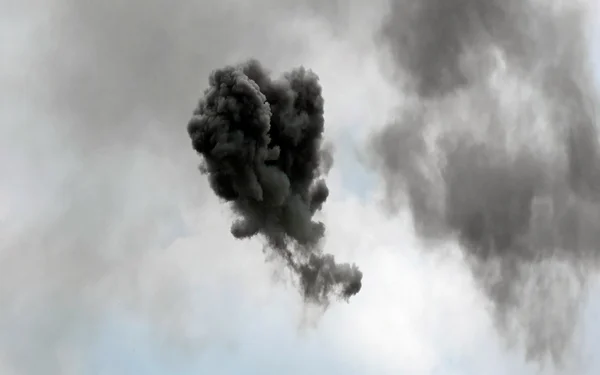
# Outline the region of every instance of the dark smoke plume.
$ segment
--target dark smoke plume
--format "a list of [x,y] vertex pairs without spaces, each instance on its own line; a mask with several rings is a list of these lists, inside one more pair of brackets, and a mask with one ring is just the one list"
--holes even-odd
[[324,103],[318,78],[312,71],[300,68],[287,73],[279,80],[272,80],[256,59],[239,66],[229,66],[215,71],[210,75],[209,86],[188,125],[188,131],[196,151],[204,157],[202,169],[208,176],[212,188],[218,197],[232,204],[233,211],[241,217],[230,229],[236,238],[246,238],[261,234],[267,241],[269,247],[276,251],[299,278],[304,296],[309,301],[327,304],[333,292],[346,299],[360,291],[362,274],[355,265],[336,264],[332,255],[322,253],[320,242],[325,233],[324,223],[313,221],[314,214],[321,209],[328,196],[328,189],[322,176],[332,159],[322,146],[322,134],[324,130]]
[[389,49],[394,68],[393,75],[406,98],[397,118],[374,137],[371,150],[377,167],[386,183],[388,200],[397,208],[405,201],[411,210],[416,231],[428,244],[457,238],[478,284],[491,302],[499,329],[510,339],[519,337],[529,358],[562,364],[573,342],[579,313],[592,274],[597,269],[600,252],[600,151],[595,109],[598,103],[586,42],[586,9],[582,2],[522,0],[398,0],[392,2],[390,12],[381,29],[380,38]]

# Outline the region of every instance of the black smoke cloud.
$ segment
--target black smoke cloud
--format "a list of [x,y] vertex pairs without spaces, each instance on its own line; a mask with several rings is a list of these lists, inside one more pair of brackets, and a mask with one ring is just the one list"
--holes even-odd
[[396,118],[373,137],[370,150],[375,164],[385,182],[388,203],[397,208],[406,203],[411,211],[416,231],[429,245],[457,238],[478,285],[491,302],[499,330],[508,339],[520,339],[529,358],[561,365],[575,340],[579,312],[591,277],[597,269],[600,250],[600,152],[594,108],[598,103],[586,42],[586,9],[582,2],[489,0],[400,0],[393,1],[378,38],[387,48],[395,69],[390,74],[405,100]]
[[251,60],[246,63],[216,70],[210,75],[209,86],[189,122],[188,129],[194,149],[205,158],[201,169],[208,175],[211,187],[219,198],[232,204],[233,211],[241,218],[232,225],[231,232],[237,238],[246,238],[261,234],[266,240],[269,248],[273,249],[299,278],[303,294],[307,301],[327,304],[333,292],[346,299],[360,291],[362,274],[355,265],[336,264],[333,256],[322,253],[320,242],[325,233],[324,223],[313,220],[314,214],[321,209],[328,196],[328,189],[322,175],[332,161],[331,156],[322,145],[322,134],[324,130],[324,103],[318,77],[312,72],[301,67],[285,74],[278,80],[272,80],[257,60]]

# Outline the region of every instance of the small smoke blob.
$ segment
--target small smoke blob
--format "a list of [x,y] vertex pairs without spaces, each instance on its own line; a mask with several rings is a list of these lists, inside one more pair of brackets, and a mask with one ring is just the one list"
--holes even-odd
[[325,224],[313,220],[314,214],[321,209],[329,194],[322,172],[331,166],[332,158],[327,148],[322,148],[322,136],[324,129],[324,102],[318,78],[313,72],[302,67],[285,74],[278,80],[272,80],[257,60],[252,60],[237,66],[228,66],[214,71],[209,78],[209,86],[189,122],[188,129],[194,148],[205,159],[201,170],[208,176],[211,187],[219,198],[230,203],[239,220],[232,225],[231,232],[236,238],[248,238],[260,234],[266,239],[268,247],[274,250],[297,276],[306,301],[327,305],[333,293],[346,300],[361,289],[362,273],[355,265],[337,264],[333,256],[323,253],[320,243],[325,233]]
[[371,151],[377,168],[386,184],[387,198],[396,206],[405,201],[412,214],[416,232],[429,243],[457,239],[478,285],[491,302],[498,327],[512,341],[514,333],[522,340],[528,357],[540,360],[548,358],[561,365],[575,336],[580,308],[590,278],[598,269],[600,257],[600,147],[596,113],[598,98],[590,66],[586,36],[587,19],[584,2],[521,0],[398,0],[391,3],[391,11],[382,26],[380,35],[391,53],[396,74],[394,83],[404,95],[405,101],[397,118],[374,136]]

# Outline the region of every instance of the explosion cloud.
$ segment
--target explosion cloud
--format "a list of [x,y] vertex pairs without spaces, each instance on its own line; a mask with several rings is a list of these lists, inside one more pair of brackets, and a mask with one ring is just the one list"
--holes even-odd
[[375,164],[386,184],[388,201],[397,207],[405,201],[410,208],[417,233],[430,244],[457,239],[478,284],[491,302],[498,327],[509,339],[521,339],[529,358],[561,364],[573,342],[579,309],[591,276],[597,268],[600,251],[600,154],[596,113],[597,92],[591,72],[586,36],[589,10],[583,2],[520,0],[394,0],[379,35],[389,50],[398,87],[405,99],[395,120],[374,136],[371,149]]
[[211,74],[207,89],[188,125],[188,131],[196,151],[203,156],[205,162],[201,168],[208,176],[212,189],[219,198],[232,204],[233,211],[241,217],[230,229],[235,238],[246,238],[261,234],[266,240],[269,248],[273,249],[299,278],[305,300],[327,305],[333,292],[345,300],[361,289],[362,274],[355,265],[336,263],[333,256],[322,252],[320,242],[325,233],[324,224],[313,220],[314,214],[321,209],[328,196],[328,189],[322,176],[330,166],[331,156],[322,145],[322,135],[324,128],[324,103],[318,78],[312,71],[300,68],[287,73],[279,80],[272,80],[257,60],[251,60],[244,64],[218,69]]

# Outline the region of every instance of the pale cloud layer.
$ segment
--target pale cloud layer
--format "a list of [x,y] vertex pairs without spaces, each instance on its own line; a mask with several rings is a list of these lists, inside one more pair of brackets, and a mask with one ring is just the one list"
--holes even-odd
[[[380,211],[378,190],[358,192],[347,183],[366,176],[353,158],[353,147],[391,115],[398,97],[378,68],[370,33],[382,8],[354,1],[351,7],[321,9],[320,2],[273,6],[266,0],[240,5],[232,1],[169,2],[109,1],[92,3],[65,1],[6,1],[1,19],[0,68],[0,96],[6,107],[0,114],[0,237],[0,373],[8,375],[69,374],[125,374],[144,366],[110,361],[131,359],[164,364],[163,372],[232,374],[245,373],[461,374],[527,374],[535,372],[496,336],[482,296],[477,292],[456,250],[449,245],[445,256],[423,256],[407,215],[389,218]],[[326,102],[327,138],[336,142],[337,158],[330,176],[331,197],[322,215],[328,226],[327,249],[344,261],[356,262],[364,273],[363,290],[348,303],[334,304],[323,314],[303,306],[287,275],[274,263],[266,263],[258,240],[239,242],[229,236],[230,212],[215,199],[197,168],[198,161],[185,132],[186,123],[213,67],[254,56],[277,72],[303,63],[320,75]],[[156,347],[140,359],[135,350],[146,345]],[[156,368],[145,368],[145,373],[160,374]],[[338,20],[332,29],[325,20]]]

